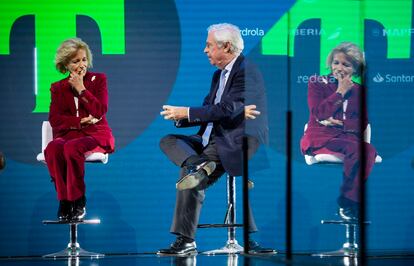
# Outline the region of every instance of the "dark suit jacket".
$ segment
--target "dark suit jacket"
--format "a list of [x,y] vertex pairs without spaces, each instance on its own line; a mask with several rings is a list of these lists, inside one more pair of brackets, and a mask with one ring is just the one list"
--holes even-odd
[[[79,98],[78,103],[79,118],[76,115],[76,108],[74,98],[77,94],[72,88],[68,81],[68,78],[63,79],[51,85],[51,102],[49,116],[49,120],[53,130],[53,138],[63,137],[71,131],[80,131],[96,139],[100,146],[98,151],[107,152],[113,152],[114,148],[114,138],[105,116],[108,106],[108,101],[107,82],[105,74],[97,73],[87,72],[83,79],[86,90]],[[96,118],[101,120],[95,124],[83,126],[80,123],[81,118],[89,116],[89,114]]]
[[[262,112],[263,118],[257,120],[260,122],[255,126],[247,127],[250,135],[255,137],[259,142],[266,143],[268,138],[267,129],[266,102],[263,81],[259,71],[251,64],[247,62],[243,55],[240,55],[235,62],[227,80],[226,85],[220,103],[214,104],[215,95],[218,89],[221,70],[217,70],[213,75],[209,94],[205,98],[201,107],[191,107],[189,112],[190,120],[182,120],[176,123],[177,127],[195,126],[200,125],[200,129],[197,134],[201,136],[204,132],[206,127],[209,122],[213,122],[213,126],[218,154],[225,170],[228,174],[237,176],[242,174],[242,139],[246,132],[246,122],[244,118],[244,110],[245,102],[258,105],[258,109]],[[252,77],[249,75],[260,75]],[[249,88],[245,87],[247,83]]]
[[[309,116],[308,127],[304,135],[301,140],[301,147],[302,153],[306,154],[322,147],[331,139],[345,133],[354,135],[357,140],[360,130],[360,125],[359,123],[361,114],[360,109],[360,91],[365,88],[355,83],[350,91],[346,94],[344,98],[336,92],[338,85],[337,80],[331,75],[326,76],[312,76],[308,84],[308,96]],[[323,125],[319,122],[329,118],[330,117],[343,121],[343,126],[327,126]],[[346,119],[343,119],[343,101],[348,99],[348,102],[345,114]],[[366,128],[368,121],[364,121],[364,128]]]

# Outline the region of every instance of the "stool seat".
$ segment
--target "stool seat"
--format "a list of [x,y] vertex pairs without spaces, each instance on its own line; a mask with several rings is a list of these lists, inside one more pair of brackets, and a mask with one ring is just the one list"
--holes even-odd
[[[310,165],[317,164],[339,164],[343,163],[344,157],[343,155],[335,154],[337,155],[330,154],[320,153],[322,154],[311,155],[307,155],[309,154],[304,155],[306,164]],[[376,163],[382,163],[382,158],[380,155],[376,155],[375,162]]]
[[90,219],[86,220],[70,220],[66,221],[56,220],[43,220],[42,223],[46,225],[51,224],[65,224],[69,225],[70,229],[70,240],[67,247],[61,251],[49,254],[42,256],[45,258],[73,258],[82,257],[97,258],[101,258],[106,255],[103,254],[92,252],[87,251],[81,248],[79,243],[77,241],[77,226],[80,224],[100,224],[100,219]]
[[[42,147],[41,151],[36,157],[37,161],[41,162],[46,163],[45,158],[44,151],[46,148],[49,142],[53,140],[52,128],[49,121],[43,121],[42,124]],[[85,154],[85,160],[86,162],[107,164],[109,159],[109,155],[107,153],[97,152],[89,152]]]

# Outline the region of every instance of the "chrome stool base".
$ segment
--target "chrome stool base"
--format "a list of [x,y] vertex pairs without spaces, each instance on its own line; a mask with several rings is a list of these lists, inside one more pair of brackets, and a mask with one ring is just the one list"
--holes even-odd
[[343,248],[335,251],[325,252],[320,253],[312,254],[312,256],[325,257],[357,257],[358,255],[358,248],[353,248],[351,249],[347,248]]
[[69,247],[59,252],[48,254],[43,256],[43,258],[60,258],[77,257],[81,257],[98,258],[102,258],[106,255],[103,254],[91,252],[85,250],[79,247]]
[[226,245],[224,247],[217,249],[203,252],[201,253],[205,255],[232,254],[238,254],[243,252],[243,247],[238,244],[237,240],[232,240],[234,241],[227,241]]
[[[345,226],[345,242],[342,248],[338,250],[334,251],[312,254],[312,256],[325,257],[346,257],[353,258],[358,257],[358,244],[356,243],[357,239],[357,230],[359,223],[355,220],[321,220],[321,224],[336,224]],[[368,225],[372,222],[367,221],[363,223]]]
[[43,258],[74,258],[81,257],[98,258],[102,258],[106,255],[100,253],[90,252],[82,249],[77,241],[77,228],[78,224],[100,224],[100,219],[93,219],[89,220],[69,221],[65,221],[45,220],[41,222],[44,224],[68,224],[70,227],[70,241],[66,249],[61,250],[61,251],[49,254],[43,256]]

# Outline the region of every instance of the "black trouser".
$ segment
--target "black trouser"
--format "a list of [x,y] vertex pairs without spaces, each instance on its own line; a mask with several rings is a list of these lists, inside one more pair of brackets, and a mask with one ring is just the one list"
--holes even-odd
[[[222,176],[225,172],[217,152],[214,137],[214,135],[211,136],[209,144],[205,147],[203,147],[201,137],[197,135],[188,136],[182,135],[167,135],[161,139],[160,144],[161,149],[172,162],[178,166],[182,167],[187,158],[193,155],[199,156],[216,163],[216,170],[209,176],[209,180],[207,186],[201,187],[199,186],[195,188],[181,191],[177,191],[176,198],[176,203],[173,220],[170,231],[174,234],[177,234],[194,239],[198,223],[202,205],[205,198],[205,189],[210,186]],[[257,229],[250,206],[249,207],[249,214],[250,219],[249,224],[250,225],[249,232],[255,232]],[[185,175],[185,171],[181,167],[180,175],[179,179]]]

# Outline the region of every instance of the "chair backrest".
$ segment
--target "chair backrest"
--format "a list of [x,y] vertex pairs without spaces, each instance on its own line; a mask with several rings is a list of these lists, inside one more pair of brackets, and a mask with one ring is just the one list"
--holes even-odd
[[[53,133],[52,128],[49,121],[43,121],[42,124],[42,150],[36,157],[37,161],[43,162],[45,163],[44,151],[47,146],[49,142],[53,140]],[[85,158],[87,162],[94,162],[106,164],[107,163],[109,159],[109,155],[105,153],[97,152],[91,152],[93,153],[89,153],[85,154]]]
[[53,137],[52,128],[49,122],[50,121],[43,121],[42,124],[42,151],[44,151],[47,146],[49,142],[53,140]]

